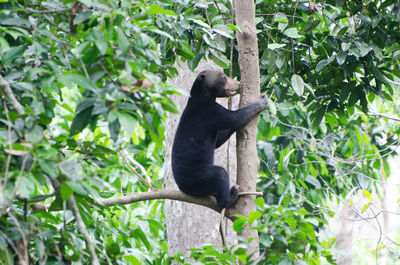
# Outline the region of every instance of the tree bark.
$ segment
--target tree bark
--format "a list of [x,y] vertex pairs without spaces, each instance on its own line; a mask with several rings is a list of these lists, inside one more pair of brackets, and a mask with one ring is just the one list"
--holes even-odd
[[[259,68],[258,47],[255,23],[255,8],[253,0],[233,0],[236,24],[242,31],[237,33],[237,37],[239,56],[239,64],[241,75],[241,94],[239,108],[255,101],[260,96],[260,75]],[[256,146],[257,124],[257,117],[237,133],[237,183],[240,187],[241,191],[256,191],[256,184],[259,161]],[[234,207],[235,212],[247,217],[251,212],[256,211],[256,207],[254,201],[254,196],[240,196]],[[257,231],[247,227],[238,235],[247,239],[252,239],[247,249],[247,254],[253,254],[253,260],[259,256],[259,243]]]
[[[222,245],[219,230],[220,214],[214,210],[198,205],[186,203],[174,200],[166,200],[164,209],[167,223],[167,233],[169,254],[173,255],[179,251],[188,256],[191,248],[199,247],[205,244]],[[203,61],[201,61],[194,74],[187,67],[179,70],[179,76],[169,83],[183,91],[188,95],[175,95],[171,97],[181,114],[186,104],[191,87],[198,73],[204,70],[211,69],[215,69],[220,70],[214,64]],[[166,122],[165,157],[165,188],[170,189],[178,189],[174,181],[171,168],[171,150],[174,136],[181,115],[169,115]],[[215,151],[215,163],[227,169],[230,175],[231,183],[233,185],[236,178],[236,174],[235,152],[231,152],[228,162],[227,160],[228,144],[226,143]],[[227,236],[228,245],[236,243],[232,226],[229,220]],[[231,151],[235,145],[235,138],[231,137],[229,145]],[[227,99],[223,99],[218,102],[226,106]]]

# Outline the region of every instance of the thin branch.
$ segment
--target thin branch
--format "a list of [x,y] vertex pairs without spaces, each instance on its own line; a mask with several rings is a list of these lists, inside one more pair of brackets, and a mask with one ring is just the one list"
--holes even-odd
[[[8,144],[11,150],[12,148],[12,141],[11,124],[12,124],[10,119],[7,105],[5,101],[5,100],[3,101],[5,113],[8,123],[8,130],[7,128],[8,134]],[[12,154],[8,153],[5,167],[4,182],[1,182],[1,188],[5,187],[7,183],[8,179],[9,165],[10,167],[11,159],[11,155]]]
[[[68,206],[69,208],[72,212],[75,218],[75,221],[79,231],[83,236],[85,239],[86,244],[89,251],[90,258],[91,260],[91,264],[98,265],[100,265],[95,249],[95,246],[92,241],[86,226],[80,214],[74,195],[72,194],[68,199]],[[55,178],[50,176],[50,180],[54,189],[57,193],[59,193],[61,186],[60,182]]]
[[119,153],[125,161],[127,165],[130,169],[140,180],[142,182],[148,187],[152,190],[157,190],[156,188],[152,187],[150,183],[136,171],[136,170],[129,162],[133,163],[136,166],[142,171],[142,174],[146,176],[146,171],[143,167],[142,165],[132,158],[127,154],[126,150],[121,150]]
[[371,112],[372,111],[368,112],[368,115],[373,116],[377,116],[389,119],[396,121],[400,121],[400,118],[391,116],[389,115],[383,114],[381,113]]
[[25,111],[23,107],[16,98],[9,85],[7,81],[3,79],[3,78],[0,74],[0,90],[4,95],[7,99],[12,105],[18,114],[21,116],[25,114]]
[[84,237],[89,251],[91,260],[91,264],[98,265],[100,265],[95,249],[94,243],[93,243],[86,226],[82,219],[77,205],[75,199],[73,195],[71,195],[68,199],[68,205],[70,209],[71,209],[75,218],[78,229],[80,232]]
[[27,11],[31,13],[45,14],[50,13],[64,13],[70,11],[72,11],[73,8],[69,8],[55,9],[42,10],[38,10],[30,8],[23,8]]

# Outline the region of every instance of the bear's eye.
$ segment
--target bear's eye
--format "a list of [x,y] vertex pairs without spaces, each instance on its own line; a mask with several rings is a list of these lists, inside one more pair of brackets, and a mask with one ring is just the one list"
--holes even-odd
[[206,75],[202,74],[198,76],[197,79],[199,80],[203,80],[205,76]]

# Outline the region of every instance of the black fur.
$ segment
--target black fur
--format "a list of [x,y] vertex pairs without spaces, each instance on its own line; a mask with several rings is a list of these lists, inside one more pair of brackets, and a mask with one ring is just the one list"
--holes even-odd
[[230,111],[219,104],[215,102],[216,97],[225,97],[233,94],[232,91],[238,89],[238,83],[235,85],[233,80],[228,78],[221,72],[208,70],[200,73],[194,83],[191,90],[191,95],[181,117],[175,137],[172,149],[172,168],[175,180],[180,190],[187,194],[194,196],[205,196],[212,195],[216,197],[218,205],[221,209],[227,207],[234,203],[238,195],[238,190],[236,186],[230,188],[229,181],[229,176],[226,170],[219,166],[214,166],[214,150],[220,146],[238,129],[247,124],[250,120],[267,107],[267,101],[265,97],[262,97],[255,102],[240,109],[235,111]]

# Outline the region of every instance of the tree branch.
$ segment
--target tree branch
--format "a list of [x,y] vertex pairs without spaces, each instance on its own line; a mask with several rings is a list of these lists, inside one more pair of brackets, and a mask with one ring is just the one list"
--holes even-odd
[[0,90],[4,95],[7,99],[12,105],[18,114],[21,116],[25,114],[25,111],[23,107],[18,101],[12,91],[7,81],[3,79],[3,78],[0,74]]
[[184,202],[192,203],[204,206],[219,212],[222,210],[217,206],[215,198],[209,197],[194,197],[186,194],[178,190],[163,189],[163,190],[152,191],[133,194],[121,197],[114,197],[106,199],[97,199],[97,202],[105,206],[110,206],[118,204],[128,204],[136,202],[150,200],[159,199],[163,199],[176,200]]
[[[107,206],[122,205],[143,201],[160,199],[175,200],[184,202],[191,203],[207,207],[219,213],[223,210],[219,208],[215,198],[210,196],[206,197],[196,197],[188,195],[178,190],[162,189],[164,190],[155,190],[147,192],[143,192],[119,197],[112,197],[106,199],[100,198],[95,199],[96,202],[103,206]],[[47,211],[50,206],[45,204],[39,203],[35,203],[30,206],[35,210],[40,211]],[[253,195],[254,196],[260,196],[263,194],[260,192],[240,192],[239,196]],[[234,212],[229,209],[226,212],[226,217],[232,220],[235,218],[233,216]]]

